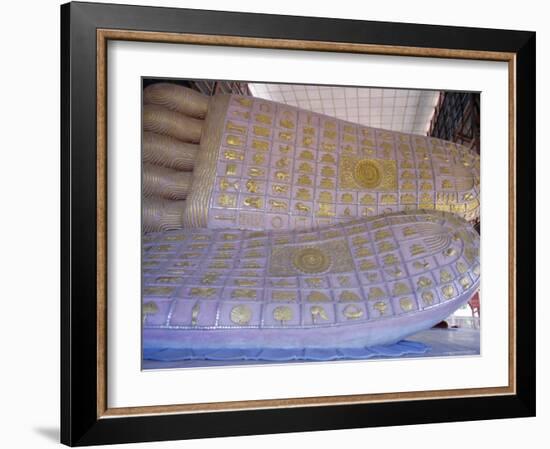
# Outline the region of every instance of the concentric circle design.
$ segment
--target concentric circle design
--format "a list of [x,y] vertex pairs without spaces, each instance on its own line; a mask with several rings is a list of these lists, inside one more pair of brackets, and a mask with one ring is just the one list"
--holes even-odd
[[371,160],[367,159],[362,160],[358,161],[354,169],[353,176],[356,183],[361,187],[370,189],[375,188],[381,183],[382,177],[381,169],[378,164]]
[[236,324],[241,325],[247,325],[250,321],[252,317],[252,311],[248,306],[244,305],[239,305],[232,308],[230,316],[231,321]]
[[331,264],[331,259],[329,255],[321,249],[313,247],[307,247],[296,251],[293,256],[292,261],[295,268],[300,271],[307,274],[321,273],[327,271]]

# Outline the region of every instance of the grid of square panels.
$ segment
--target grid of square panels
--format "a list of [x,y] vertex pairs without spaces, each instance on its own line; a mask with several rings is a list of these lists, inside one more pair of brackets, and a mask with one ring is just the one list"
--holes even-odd
[[311,85],[277,84],[250,83],[249,87],[253,96],[283,103],[367,126],[414,134],[426,135],[435,110],[435,106],[439,97],[439,91],[396,89],[315,86]]
[[[434,209],[458,212],[465,216],[477,213],[477,181],[472,175],[477,169],[478,160],[465,149],[437,139],[364,127],[278,103],[250,97],[233,96],[229,106],[221,140],[214,186],[209,214],[209,226],[218,228],[263,229],[303,229],[346,221],[353,217],[368,216],[400,210]],[[379,183],[371,186],[358,183],[357,170],[367,175],[373,166]]]
[[[283,233],[198,230],[186,233],[162,233],[149,235],[144,242],[144,323],[146,327],[205,328],[255,327],[260,328],[328,326],[387,318],[430,308],[457,298],[471,289],[479,278],[479,239],[472,231],[461,228],[462,223],[449,214],[427,213],[389,216],[353,222],[330,229]],[[328,264],[322,273],[304,272],[296,256],[313,248],[324,253],[328,259],[339,261],[333,266]]]

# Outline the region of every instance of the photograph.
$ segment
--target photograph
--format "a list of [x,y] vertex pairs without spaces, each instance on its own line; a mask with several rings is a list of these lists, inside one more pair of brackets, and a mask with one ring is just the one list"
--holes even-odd
[[3,322],[2,417],[0,447],[32,449],[75,447],[169,449],[394,449],[515,449],[549,439],[550,405],[550,326],[543,325],[550,312],[545,285],[536,282],[550,270],[549,175],[550,38],[548,5],[536,0],[499,4],[469,0],[443,5],[439,0],[364,2],[349,0],[322,2],[232,0],[32,0],[3,4],[2,137],[2,210],[3,298],[15,307]]
[[205,367],[249,364],[429,357],[480,356],[480,92],[290,84],[227,80],[142,78],[142,369]]
[[61,314],[61,442],[73,446],[372,428],[528,417],[535,416],[535,178],[535,32],[464,21],[472,27],[436,20],[410,22],[393,13],[384,20],[370,15],[312,17],[307,9],[295,16],[278,13],[72,2],[61,7]]

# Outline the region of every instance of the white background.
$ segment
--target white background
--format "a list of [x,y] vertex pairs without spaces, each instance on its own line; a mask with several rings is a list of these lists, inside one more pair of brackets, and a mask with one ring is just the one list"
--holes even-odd
[[[13,312],[7,315],[0,329],[3,350],[1,379],[2,391],[2,429],[0,441],[4,447],[53,447],[58,440],[59,392],[59,117],[59,1],[7,2],[2,11],[2,107],[0,113],[3,135],[2,143],[3,169],[0,184],[3,210],[1,228],[4,264],[2,298]],[[279,0],[272,2],[232,1],[135,1],[131,3],[288,14],[533,30],[537,31],[537,106],[539,137],[537,141],[538,227],[538,271],[542,283],[550,266],[542,260],[549,247],[546,233],[548,214],[541,211],[549,203],[542,193],[548,191],[548,177],[542,178],[549,164],[548,151],[543,151],[550,143],[544,132],[549,118],[542,106],[550,100],[548,94],[550,35],[547,22],[548,12],[543,10],[543,1],[485,2],[464,0],[459,3],[431,1],[388,1],[379,3],[346,1],[311,3]],[[481,446],[520,447],[538,437],[545,440],[550,414],[548,381],[549,363],[547,343],[550,339],[550,331],[542,326],[544,317],[550,312],[548,303],[541,293],[538,303],[538,418],[447,424],[234,438],[201,441],[157,443],[139,446],[205,448],[209,447],[246,448],[250,447],[279,448],[283,445],[315,445],[326,447],[344,444],[349,447],[406,445],[410,448]]]
[[[503,62],[448,60],[383,56],[230,48],[127,42],[113,42],[108,49],[108,168],[108,268],[108,406],[113,407],[341,395],[496,386],[508,385],[507,283],[501,282],[508,274],[507,240],[508,200],[508,77],[507,64]],[[351,85],[357,83],[379,86],[429,88],[481,91],[481,165],[482,219],[481,272],[484,316],[481,332],[481,357],[410,359],[401,360],[310,363],[200,369],[149,371],[140,372],[140,270],[140,213],[141,161],[139,157],[141,121],[141,75],[152,75],[165,77],[213,78]]]

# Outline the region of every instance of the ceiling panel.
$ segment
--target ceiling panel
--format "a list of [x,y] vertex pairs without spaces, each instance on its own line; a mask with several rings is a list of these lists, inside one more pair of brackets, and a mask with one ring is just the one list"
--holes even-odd
[[376,127],[414,134],[426,135],[439,95],[439,91],[369,88],[312,86],[308,85],[274,84],[250,83],[249,88],[254,96],[272,100],[368,126]]

